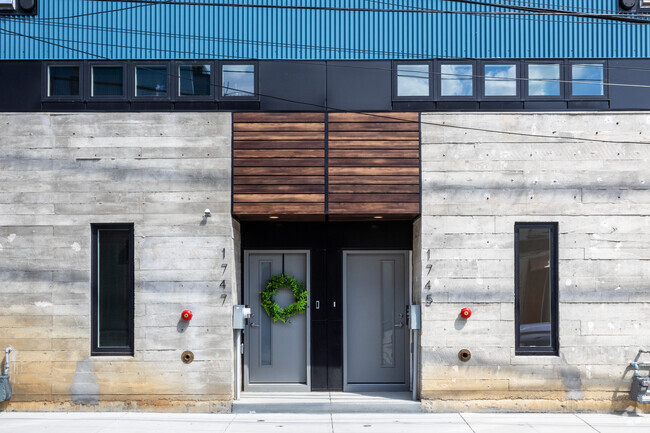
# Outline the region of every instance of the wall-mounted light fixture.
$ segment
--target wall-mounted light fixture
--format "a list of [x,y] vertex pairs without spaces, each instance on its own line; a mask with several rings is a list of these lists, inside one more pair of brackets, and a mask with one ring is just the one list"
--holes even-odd
[[204,214],[205,218],[210,217],[212,216],[210,209],[205,209]]
[[277,219],[280,217],[276,216],[269,216],[269,219]]

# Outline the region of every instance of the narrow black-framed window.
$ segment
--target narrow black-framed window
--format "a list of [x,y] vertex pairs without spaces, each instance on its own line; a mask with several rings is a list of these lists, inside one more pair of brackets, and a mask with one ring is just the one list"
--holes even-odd
[[446,100],[459,100],[476,99],[476,94],[475,76],[474,74],[475,66],[473,62],[439,62],[437,68],[439,77],[436,88],[438,98]]
[[568,67],[570,75],[569,86],[569,96],[573,99],[603,99],[607,98],[607,86],[604,84],[608,82],[606,62],[599,62],[576,60],[570,61]]
[[132,224],[92,224],[91,229],[92,236],[91,249],[92,253],[91,268],[91,300],[92,304],[91,347],[91,355],[134,355],[134,232]]
[[83,68],[81,63],[45,63],[45,75],[46,79],[44,85],[44,94],[47,99],[56,100],[78,100],[83,98]]
[[433,80],[431,79],[432,63],[428,61],[422,62],[397,62],[393,62],[392,71],[393,81],[392,86],[393,90],[392,94],[393,100],[433,100]]
[[174,68],[175,78],[177,82],[175,97],[183,99],[212,99],[214,94],[214,68],[212,63],[208,61],[198,62],[200,61],[180,61],[175,63]]
[[257,62],[220,62],[219,69],[219,84],[218,95],[220,100],[259,100],[258,89],[258,83],[259,79]]
[[558,308],[558,223],[515,223],[515,321],[516,355],[546,355],[557,356],[559,351]]

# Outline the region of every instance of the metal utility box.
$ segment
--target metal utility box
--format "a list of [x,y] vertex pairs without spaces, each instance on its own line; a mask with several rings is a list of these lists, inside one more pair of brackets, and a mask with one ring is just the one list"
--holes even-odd
[[421,329],[421,309],[420,305],[409,305],[409,309],[410,327],[411,330],[417,330]]
[[[632,377],[631,398],[641,404],[650,404],[650,375],[642,375],[640,371],[641,369],[650,370],[650,362],[641,362],[635,361],[630,363],[634,371],[634,376]],[[646,350],[640,349],[636,360],[638,360],[642,353],[650,353],[650,350]]]
[[251,310],[244,305],[233,305],[233,329],[244,329],[246,324],[244,320],[251,316]]

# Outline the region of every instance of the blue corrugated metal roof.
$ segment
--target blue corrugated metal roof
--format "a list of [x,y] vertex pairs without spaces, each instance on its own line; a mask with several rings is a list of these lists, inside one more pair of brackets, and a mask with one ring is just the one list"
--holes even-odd
[[[124,59],[256,58],[261,59],[376,59],[464,57],[475,58],[593,58],[650,57],[650,25],[637,24],[576,17],[525,15],[500,16],[410,13],[272,9],[177,5],[150,5],[114,12],[74,17],[80,15],[135,6],[124,2],[98,2],[86,0],[39,0],[37,17],[0,18],[0,28],[30,37],[0,32],[0,59],[91,59],[97,57]],[[363,8],[394,8],[410,7],[459,11],[503,11],[490,7],[437,0],[229,0],[238,3]],[[586,7],[584,0],[489,0],[495,3],[550,7],[600,13],[616,13],[616,0],[591,0]],[[219,0],[199,0],[208,3]]]

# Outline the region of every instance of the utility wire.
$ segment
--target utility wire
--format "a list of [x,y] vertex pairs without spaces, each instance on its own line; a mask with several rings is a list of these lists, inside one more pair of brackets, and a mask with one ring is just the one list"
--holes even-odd
[[[401,56],[405,53],[354,49],[350,48],[327,47],[298,44],[266,42],[224,38],[184,35],[137,30],[126,30],[127,32],[147,36],[170,37],[189,39],[196,39],[206,41],[244,43],[252,45],[260,45],[281,46],[300,49],[314,49],[326,51],[359,52]],[[107,43],[91,42],[85,42],[74,40],[55,38],[48,38],[60,42],[69,42],[77,44],[88,44],[102,46],[107,46],[135,50],[154,51],[170,53],[198,55],[217,60],[224,57],[234,60],[243,60],[258,61],[261,59],[221,54],[217,57],[212,52],[206,53],[184,50],[179,50],[151,47],[138,47]],[[407,53],[410,58],[393,60],[397,62],[417,60],[428,61],[432,59],[442,59],[452,61],[475,61],[475,58],[433,55],[427,56]],[[109,27],[102,27],[57,23],[41,23],[50,26],[82,28],[90,27],[95,30],[118,32],[125,32],[125,30]],[[377,70],[397,71],[397,68],[386,68],[370,66],[343,64],[332,64],[331,67]],[[604,70],[650,71],[648,68],[602,65]],[[606,86],[637,87],[648,87],[641,84],[635,84],[594,82],[590,84],[602,84]],[[445,73],[445,76],[473,77],[482,78],[486,75],[468,74],[453,74]],[[531,81],[542,81],[568,83],[573,80],[554,80],[534,79]],[[320,61],[300,60],[302,64],[323,65]],[[514,80],[525,81],[530,79],[519,77],[510,79],[503,79],[503,81]],[[595,63],[600,59],[585,59],[584,63]],[[525,59],[530,63],[535,63],[537,59]],[[433,75],[440,75],[440,72],[433,71]],[[481,59],[488,63],[491,59]],[[410,70],[406,72],[421,72]],[[557,59],[558,63],[564,59]],[[500,78],[494,78],[496,82]]]
[[[447,128],[476,131],[481,132],[517,136],[522,136],[536,138],[543,138],[556,140],[561,139],[585,142],[594,142],[620,144],[650,144],[650,142],[640,141],[617,141],[592,138],[576,137],[557,135],[549,135],[488,129],[476,127],[454,125],[443,123],[424,121],[405,121],[411,123],[426,124],[443,128]],[[312,103],[274,96],[257,92],[249,92],[245,91],[246,93],[257,96],[314,107],[325,111],[348,112],[350,111],[326,105]],[[113,60],[103,56],[65,46],[51,42],[45,39],[39,39],[41,42],[54,45],[91,56],[105,59],[106,60]],[[384,119],[397,120],[404,122],[404,120],[387,114],[364,112],[366,115]],[[33,39],[33,37],[4,29],[0,27],[0,31],[19,36]],[[217,84],[210,84],[210,86],[221,89],[241,91],[242,90]],[[191,81],[192,80],[172,73],[165,73],[172,78]],[[155,73],[160,71],[153,70]]]
[[254,4],[210,2],[160,0],[89,0],[98,2],[117,1],[128,3],[146,3],[162,5],[243,8],[266,9],[301,10],[343,12],[399,13],[447,14],[472,15],[529,15],[533,14],[540,15],[556,15],[595,19],[609,20],[640,24],[650,24],[650,20],[631,17],[629,15],[585,13],[566,10],[537,8],[511,5],[503,5],[471,0],[442,0],[457,3],[463,3],[512,10],[507,12],[501,11],[473,11],[429,9],[406,9],[402,8],[396,9],[352,8],[317,6]]

